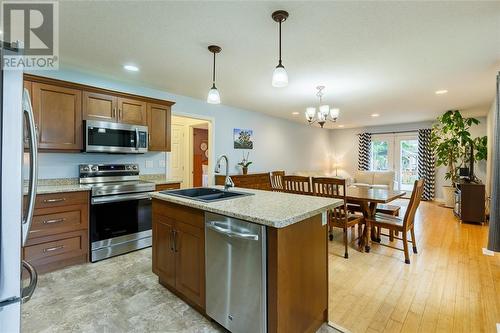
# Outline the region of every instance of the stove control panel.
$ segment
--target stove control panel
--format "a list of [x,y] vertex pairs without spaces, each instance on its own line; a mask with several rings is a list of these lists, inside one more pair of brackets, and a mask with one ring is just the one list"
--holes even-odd
[[79,167],[79,175],[80,179],[84,178],[101,177],[99,178],[108,177],[133,176],[138,176],[140,171],[138,164],[80,164]]

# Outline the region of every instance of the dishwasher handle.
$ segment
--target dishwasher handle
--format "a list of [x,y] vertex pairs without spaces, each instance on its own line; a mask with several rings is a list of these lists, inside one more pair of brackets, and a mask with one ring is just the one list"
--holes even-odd
[[232,238],[236,238],[248,240],[258,241],[259,239],[259,235],[255,234],[251,234],[236,232],[229,229],[223,228],[219,226],[214,222],[207,222],[206,225],[207,228],[212,230],[216,232],[227,236]]

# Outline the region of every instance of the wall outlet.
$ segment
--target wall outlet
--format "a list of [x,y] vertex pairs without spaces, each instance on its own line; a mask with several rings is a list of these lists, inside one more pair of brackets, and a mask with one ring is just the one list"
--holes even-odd
[[146,160],[145,163],[145,168],[149,169],[154,167],[154,164],[152,160]]
[[165,160],[161,159],[163,160],[159,160],[159,167],[165,167],[166,165],[166,164]]

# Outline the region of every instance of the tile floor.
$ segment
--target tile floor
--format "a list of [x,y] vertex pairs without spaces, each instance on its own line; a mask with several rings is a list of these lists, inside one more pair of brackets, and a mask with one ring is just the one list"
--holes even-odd
[[[22,307],[22,332],[30,333],[86,332],[90,333],[113,332],[225,332],[221,327],[205,318],[159,284],[156,276],[151,271],[151,248],[106,260],[97,263],[75,266],[40,276],[37,289],[32,299]],[[325,325],[317,333],[333,333],[337,331]]]

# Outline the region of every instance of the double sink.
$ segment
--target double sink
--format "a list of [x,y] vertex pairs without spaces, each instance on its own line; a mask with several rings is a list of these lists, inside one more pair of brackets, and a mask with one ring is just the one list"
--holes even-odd
[[253,195],[253,193],[248,193],[228,191],[212,188],[205,188],[202,187],[198,188],[191,188],[187,189],[175,190],[161,191],[162,194],[180,197],[203,202],[212,202],[224,200],[232,199],[245,196]]

